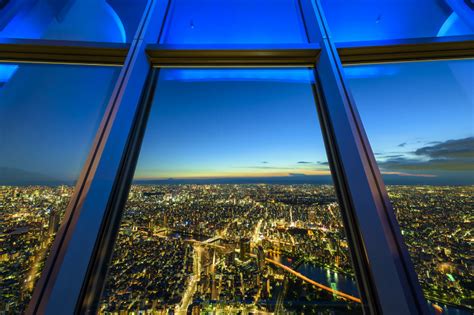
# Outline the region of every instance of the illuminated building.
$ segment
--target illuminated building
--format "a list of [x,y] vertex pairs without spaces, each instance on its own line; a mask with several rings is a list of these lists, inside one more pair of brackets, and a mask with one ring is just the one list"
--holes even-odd
[[247,256],[250,252],[250,239],[246,238],[241,238],[240,241],[240,259],[241,261],[245,261]]

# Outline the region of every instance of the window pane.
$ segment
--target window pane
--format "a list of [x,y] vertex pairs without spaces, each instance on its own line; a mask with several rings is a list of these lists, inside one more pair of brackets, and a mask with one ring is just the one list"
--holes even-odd
[[40,275],[54,238],[74,189],[74,184],[86,159],[120,68],[106,67],[16,64],[0,65],[0,268],[0,313],[13,314],[22,313],[30,299],[33,288]]
[[440,305],[451,304],[448,308],[452,310],[464,307],[474,308],[473,299],[472,241],[474,204],[474,99],[473,83],[474,62],[470,60],[458,61],[445,61],[349,67],[345,70],[364,125],[386,184],[387,189],[426,298]]
[[147,0],[58,0],[54,1],[46,0],[31,1],[20,0],[18,1],[0,1],[0,38],[46,39],[103,42],[115,42],[122,43],[131,42],[134,36],[145,7]]
[[[168,70],[161,70],[136,172],[123,217],[100,307],[100,313],[127,311],[139,311],[214,312],[267,311],[276,313],[330,311],[361,313],[357,289],[350,261],[348,245],[345,236],[318,123],[312,87],[312,73],[307,70],[248,70]],[[325,285],[325,289],[318,288],[316,282]],[[341,297],[340,292],[348,294],[348,298]]]
[[270,2],[265,0],[230,0],[226,1],[216,0],[204,0],[200,1],[188,0],[172,0],[171,8],[168,17],[165,32],[161,42],[172,44],[256,44],[261,43],[265,44],[278,43],[305,43],[307,40],[300,13],[298,1],[292,0],[274,0]]
[[344,0],[320,0],[333,37],[335,41],[342,42],[395,39],[468,35],[474,34],[474,5],[469,1],[415,0],[354,0],[350,1]]

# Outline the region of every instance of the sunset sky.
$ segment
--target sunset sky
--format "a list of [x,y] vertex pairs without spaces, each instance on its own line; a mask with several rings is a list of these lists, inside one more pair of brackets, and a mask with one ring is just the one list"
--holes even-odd
[[[159,179],[245,177],[329,178],[329,171],[311,86],[314,79],[310,71],[289,69],[275,70],[240,69],[236,70],[168,70],[161,70],[135,176],[136,180]],[[474,150],[472,73],[474,73],[474,62],[462,61],[412,63],[346,68],[346,75],[374,152],[383,173],[389,183],[474,184]],[[77,177],[86,158],[118,72],[115,68],[59,66],[21,65],[5,77],[0,93],[0,124],[1,132],[0,183],[38,183],[46,181],[73,182]],[[29,93],[22,93],[26,83]]]
[[[311,74],[304,70],[240,70],[162,70],[154,102],[136,173],[135,179],[282,176],[328,175],[327,159],[318,122],[311,86]],[[472,62],[454,61],[448,62],[362,67],[348,70],[349,82],[382,172],[390,178],[399,177],[398,182],[416,177],[436,182],[468,183],[473,170],[473,91],[459,83],[469,81],[469,71],[474,70]]]

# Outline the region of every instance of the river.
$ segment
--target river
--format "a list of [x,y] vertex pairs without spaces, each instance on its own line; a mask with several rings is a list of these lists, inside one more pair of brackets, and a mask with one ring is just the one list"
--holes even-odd
[[[354,278],[345,274],[336,272],[326,268],[309,263],[303,263],[297,267],[296,271],[311,279],[334,289],[356,297],[359,297],[358,289]],[[443,308],[443,315],[473,315],[474,313],[466,309],[457,307],[452,305],[447,305],[436,303]],[[196,235],[187,235],[181,232],[176,231],[169,236],[187,239],[196,239],[200,241],[207,239],[207,237],[200,237]],[[272,256],[272,259],[279,261],[281,263],[291,267],[296,260],[283,255],[279,256]]]
[[[354,278],[341,273],[336,272],[310,263],[303,263],[297,267],[296,271],[313,280],[327,286],[350,295],[357,297],[359,297],[358,289]],[[453,306],[436,303],[443,308],[443,315],[473,315],[474,313],[468,310]],[[288,266],[292,266],[296,259],[292,259],[285,256],[277,256],[272,258]]]

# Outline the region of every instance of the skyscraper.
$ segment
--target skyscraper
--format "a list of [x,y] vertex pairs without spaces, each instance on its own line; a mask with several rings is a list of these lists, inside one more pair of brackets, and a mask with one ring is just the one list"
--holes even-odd
[[248,255],[250,252],[250,239],[248,238],[241,238],[240,241],[240,259],[241,261],[245,261],[248,256]]
[[48,232],[50,236],[52,236],[58,231],[60,223],[60,218],[58,212],[59,211],[52,209],[54,210],[50,210],[50,212],[48,224]]

